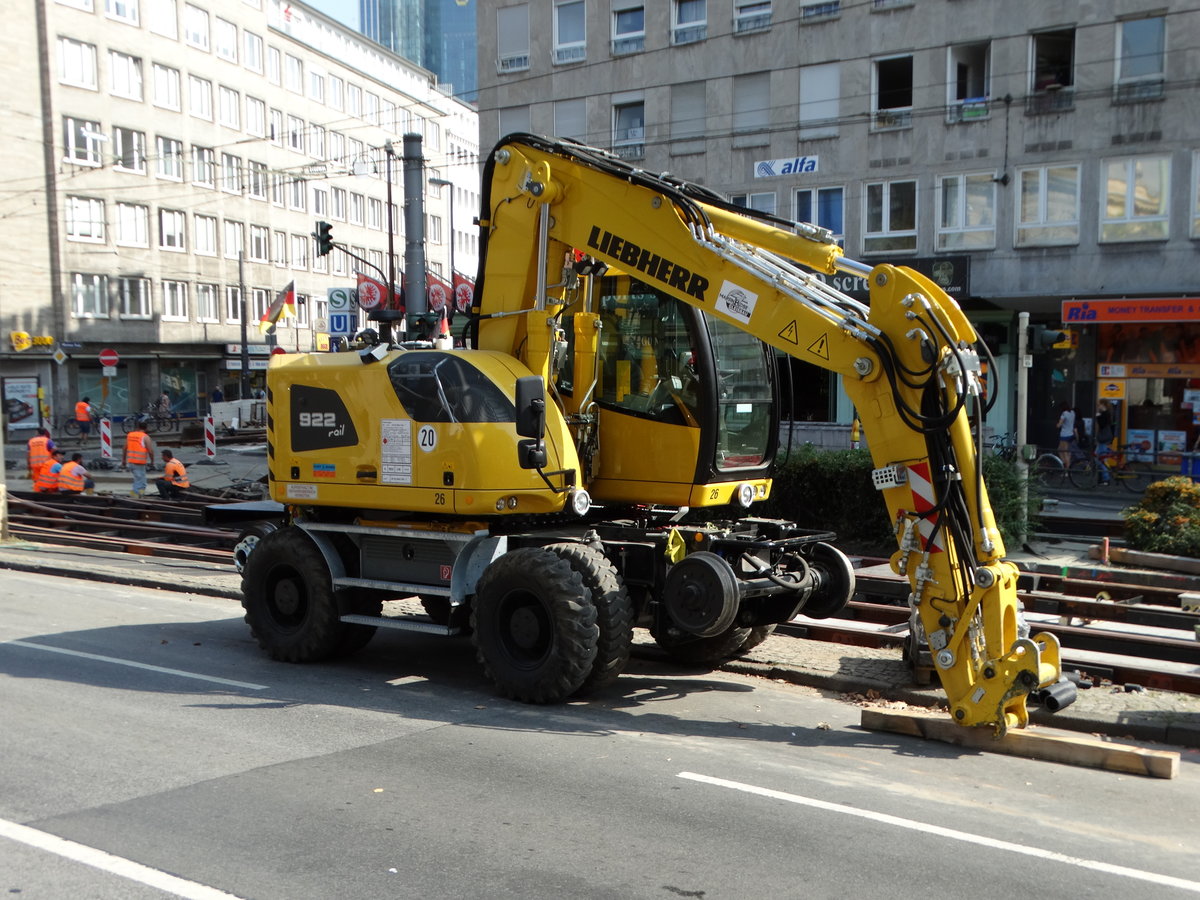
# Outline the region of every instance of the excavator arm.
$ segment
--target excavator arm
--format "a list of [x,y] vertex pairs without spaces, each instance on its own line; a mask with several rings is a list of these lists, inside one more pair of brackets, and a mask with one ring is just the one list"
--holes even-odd
[[[930,280],[910,269],[884,264],[871,267],[845,258],[832,235],[820,228],[743,210],[700,186],[635,169],[605,151],[544,137],[518,133],[501,140],[487,162],[482,227],[484,253],[473,306],[476,346],[513,353],[549,381],[563,337],[559,317],[579,288],[570,271],[607,266],[628,274],[796,358],[838,373],[861,418],[875,468],[872,475],[893,523],[898,545],[890,566],[910,581],[914,626],[923,632],[955,720],[964,725],[994,725],[998,732],[1026,725],[1028,692],[1057,683],[1061,670],[1058,642],[1051,634],[1028,635],[1017,594],[1017,568],[1007,560],[983,482],[981,468],[982,404],[977,334],[955,301]],[[863,276],[870,286],[868,304],[837,291],[813,273]]]

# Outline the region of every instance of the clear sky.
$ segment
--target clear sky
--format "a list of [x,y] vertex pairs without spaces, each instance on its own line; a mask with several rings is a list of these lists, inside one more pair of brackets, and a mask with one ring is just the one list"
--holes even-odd
[[358,0],[305,0],[306,3],[321,12],[357,30],[359,24],[358,5]]

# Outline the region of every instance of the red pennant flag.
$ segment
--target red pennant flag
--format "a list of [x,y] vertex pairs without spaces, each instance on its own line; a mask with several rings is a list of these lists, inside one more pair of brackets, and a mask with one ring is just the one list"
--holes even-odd
[[389,292],[387,286],[381,282],[360,272],[356,272],[357,280],[357,298],[359,307],[368,312],[377,309],[383,309],[389,307]]
[[455,309],[460,313],[467,313],[469,310],[473,301],[474,282],[455,272],[454,277],[454,289]]
[[265,334],[271,330],[280,318],[295,317],[295,297],[294,280],[281,290],[260,319],[258,325],[261,333]]
[[427,272],[427,294],[429,308],[434,311],[439,311],[447,308],[451,301],[451,290],[448,284],[432,272]]

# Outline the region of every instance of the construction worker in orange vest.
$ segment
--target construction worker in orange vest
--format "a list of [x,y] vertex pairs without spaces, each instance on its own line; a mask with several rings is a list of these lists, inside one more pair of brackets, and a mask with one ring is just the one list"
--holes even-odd
[[78,424],[80,431],[80,446],[86,445],[91,429],[92,412],[89,397],[85,396],[75,404],[75,419]]
[[146,470],[154,450],[153,442],[147,433],[139,428],[127,434],[122,460],[122,465],[128,468],[132,475],[132,496],[143,497],[146,489]]
[[34,479],[33,491],[51,493],[59,491],[59,474],[62,468],[64,452],[58,448],[51,450],[51,456],[38,471]]
[[184,490],[190,487],[190,482],[184,465],[176,458],[171,450],[165,448],[160,451],[164,465],[164,477],[157,478],[155,482],[160,496],[165,499],[181,499],[184,495]]
[[75,453],[70,460],[64,463],[59,473],[59,491],[65,493],[69,492],[76,493],[86,492],[90,494],[94,492],[94,481],[87,470],[82,464],[83,454]]
[[28,440],[27,467],[30,479],[34,479],[41,468],[50,457],[56,443],[51,439],[48,429],[39,427],[35,436]]

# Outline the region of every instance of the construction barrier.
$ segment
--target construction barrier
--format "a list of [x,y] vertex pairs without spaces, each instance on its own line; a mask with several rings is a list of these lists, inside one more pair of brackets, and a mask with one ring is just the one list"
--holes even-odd
[[214,418],[211,414],[204,418],[204,436],[206,457],[212,459],[216,454],[216,439]]
[[111,419],[107,418],[101,418],[99,424],[99,439],[101,455],[104,459],[113,459],[112,440]]

